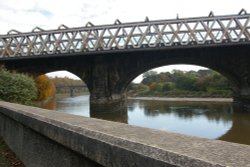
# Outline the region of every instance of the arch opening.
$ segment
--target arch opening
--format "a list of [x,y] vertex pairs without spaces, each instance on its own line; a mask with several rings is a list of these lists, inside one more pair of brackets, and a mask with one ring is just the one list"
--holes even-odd
[[74,74],[68,71],[54,71],[56,72],[51,72],[44,74],[49,77],[52,82],[54,83],[56,90],[56,94],[67,94],[71,96],[72,97],[79,95],[85,94],[89,94],[89,90],[87,85],[81,78]]
[[84,103],[88,103],[89,99],[88,95],[89,95],[88,87],[87,86],[79,77],[68,71],[53,71],[55,72],[50,72],[38,75],[36,75],[35,80],[37,85],[38,93],[38,101],[36,105],[36,106],[47,109],[54,110],[60,110],[60,105],[57,103],[61,100],[59,99],[70,98],[85,95],[86,95],[86,98],[84,98],[86,102]]

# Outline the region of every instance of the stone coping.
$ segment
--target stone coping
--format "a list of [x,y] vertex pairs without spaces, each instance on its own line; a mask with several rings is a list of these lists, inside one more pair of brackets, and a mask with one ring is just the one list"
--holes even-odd
[[[145,166],[151,166],[154,164],[160,166],[221,166],[250,167],[250,146],[246,145],[226,142],[222,141],[205,139],[157,130],[153,129],[145,128],[119,123],[80,116],[71,115],[69,114],[32,107],[16,104],[4,102],[0,102],[0,114],[3,114],[17,121],[22,124],[47,137],[105,166],[139,166],[144,163]],[[117,165],[118,161],[121,164]],[[93,144],[91,147],[89,143]]]

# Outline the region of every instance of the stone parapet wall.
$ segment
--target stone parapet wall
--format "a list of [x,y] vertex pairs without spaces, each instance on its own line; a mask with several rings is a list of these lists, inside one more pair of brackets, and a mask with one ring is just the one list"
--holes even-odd
[[24,163],[28,167],[65,167],[98,166],[129,167],[145,167],[190,166],[194,167],[203,166],[250,166],[250,146],[219,141],[186,136],[173,133],[168,133],[163,131],[144,128],[118,123],[72,115],[38,108],[3,102],[0,102],[0,135],[10,147]]

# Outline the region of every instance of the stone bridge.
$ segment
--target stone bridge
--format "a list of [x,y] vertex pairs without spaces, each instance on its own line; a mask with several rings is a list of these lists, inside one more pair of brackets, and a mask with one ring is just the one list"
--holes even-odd
[[0,64],[4,64],[7,68],[30,73],[37,75],[60,70],[66,70],[78,76],[86,83],[90,93],[90,108],[97,111],[120,110],[126,105],[126,89],[129,83],[136,77],[146,71],[156,67],[175,64],[185,64],[196,65],[207,67],[220,73],[229,79],[232,85],[235,101],[249,110],[250,98],[250,16],[244,9],[237,15],[216,16],[211,12],[208,17],[203,17],[180,19],[151,21],[146,18],[145,22],[126,23],[122,23],[117,19],[114,25],[110,25],[96,26],[89,22],[85,27],[75,28],[69,28],[62,24],[57,30],[46,31],[37,27],[28,33],[22,33],[12,29],[7,35],[0,35]]

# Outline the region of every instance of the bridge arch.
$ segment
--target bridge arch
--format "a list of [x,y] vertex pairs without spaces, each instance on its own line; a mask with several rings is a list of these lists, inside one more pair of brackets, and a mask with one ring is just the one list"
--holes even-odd
[[62,71],[57,71],[46,73],[47,76],[54,82],[56,90],[56,93],[66,93],[70,95],[72,97],[76,95],[77,94],[89,92],[89,90],[83,79],[74,74],[68,71],[64,71],[66,70]]
[[211,69],[220,73],[231,81],[233,88],[235,101],[246,105],[250,104],[250,68],[249,64],[250,60],[249,49],[249,45],[234,45],[236,46],[200,47],[176,49],[141,50],[130,52],[116,52],[112,53],[83,55],[51,57],[43,58],[16,60],[15,59],[3,61],[7,69],[12,69],[23,72],[38,74],[42,74],[53,71],[66,70],[74,74],[80,78],[86,83],[90,93],[90,108],[97,111],[106,111],[112,110],[115,108],[109,106],[116,106],[117,110],[120,110],[122,106],[126,107],[126,89],[129,83],[136,77],[144,72],[157,67],[174,64],[184,64],[197,65]]
[[126,91],[130,83],[133,82],[134,79],[140,75],[148,71],[153,70],[156,68],[163,67],[165,67],[173,65],[184,65],[197,66],[201,67],[206,68],[219,73],[226,78],[229,82],[232,89],[233,93],[235,93],[240,89],[236,86],[239,84],[237,78],[235,77],[227,71],[224,71],[220,69],[215,69],[207,66],[203,66],[199,64],[184,64],[180,63],[176,64],[170,64],[162,62],[159,64],[164,64],[161,66],[155,65],[149,66],[144,69],[138,70],[137,73],[135,73],[129,77],[128,77],[123,89]]
[[[178,51],[179,53],[176,55],[175,51],[162,52],[160,51],[151,54],[147,53],[143,53],[143,55],[138,54],[138,57],[142,56],[137,60],[135,56],[133,58],[136,63],[130,67],[130,71],[124,78],[121,82],[120,86],[121,92],[125,92],[128,86],[136,77],[145,72],[155,68],[163,66],[183,64],[190,65],[194,65],[203,67],[208,68],[219,73],[228,79],[231,84],[232,88],[234,94],[239,94],[242,89],[246,83],[242,80],[241,74],[239,68],[232,63],[235,61],[237,65],[237,60],[235,59],[235,55],[232,54],[232,58],[228,53],[222,53],[220,50],[214,49],[214,52],[206,52],[206,50],[202,51],[197,49],[196,53],[190,52],[188,50]],[[231,61],[225,58],[227,56],[233,59]]]
[[250,15],[243,9],[238,15],[216,16],[210,15],[206,17],[189,18],[183,19],[164,20],[115,24],[116,25],[90,26],[68,29],[62,29],[47,31],[35,31],[28,33],[22,33],[15,31],[11,31],[6,35],[0,35],[0,58],[1,64],[5,64],[8,69],[12,69],[23,72],[42,73],[64,69],[73,73],[80,77],[88,86],[90,93],[90,106],[100,106],[95,108],[102,110],[116,103],[118,104],[118,109],[123,105],[126,98],[126,87],[136,76],[152,68],[172,64],[192,64],[207,67],[216,71],[227,77],[233,84],[235,95],[235,100],[239,101],[250,109],[250,58],[249,45],[250,37],[249,32],[250,28],[249,23]]

